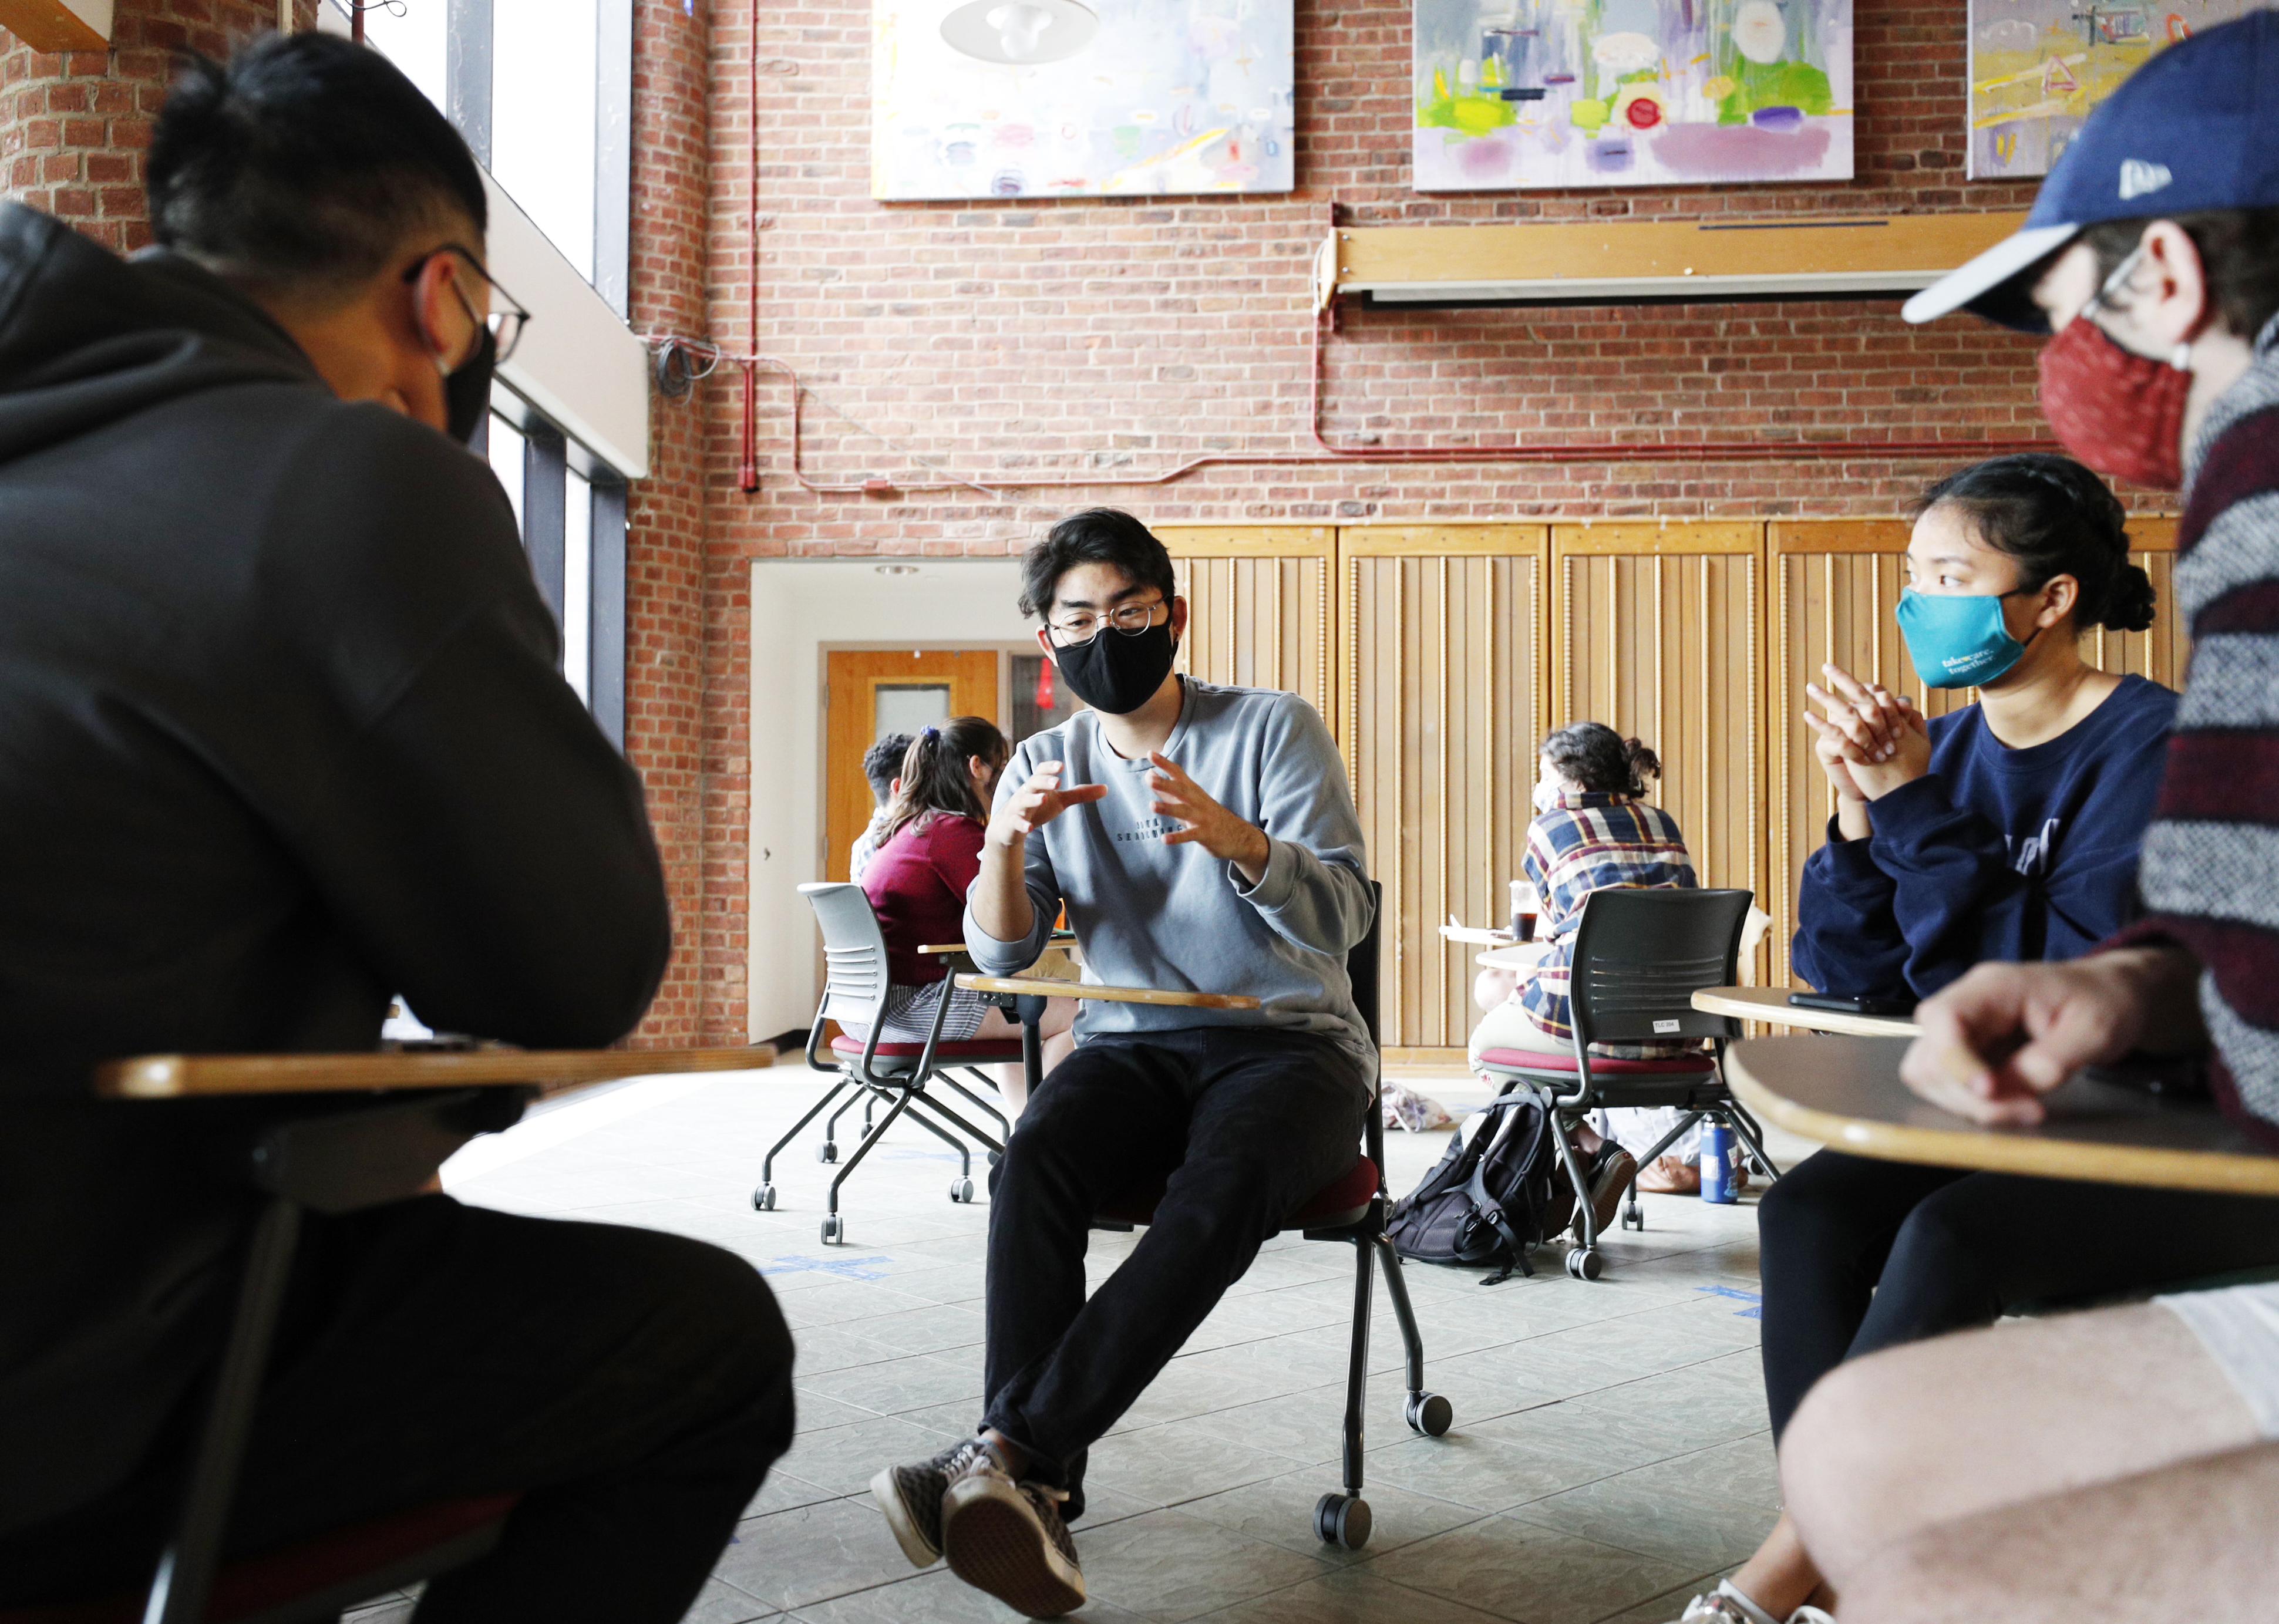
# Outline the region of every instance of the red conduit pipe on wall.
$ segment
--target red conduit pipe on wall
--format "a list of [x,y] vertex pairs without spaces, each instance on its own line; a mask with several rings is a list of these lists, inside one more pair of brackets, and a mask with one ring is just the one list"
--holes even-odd
[[[759,197],[757,177],[760,133],[758,36],[763,0],[753,0],[749,17],[748,43],[748,114],[750,125],[748,147],[748,346],[756,355],[758,342]],[[738,486],[745,494],[756,493],[761,485],[757,463],[754,369],[748,364],[742,368],[742,430],[740,439]]]

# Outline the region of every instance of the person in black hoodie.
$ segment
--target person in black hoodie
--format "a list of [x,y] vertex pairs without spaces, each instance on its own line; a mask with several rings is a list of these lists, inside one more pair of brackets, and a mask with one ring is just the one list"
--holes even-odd
[[[492,354],[482,178],[452,127],[385,58],[334,37],[266,39],[223,65],[192,57],[157,125],[148,167],[156,248],[126,262],[36,212],[0,206],[0,1605],[35,1605],[146,1582],[170,1516],[242,1264],[256,1197],[207,1173],[204,1154],[259,1120],[262,1104],[94,1102],[90,1066],[136,1052],[368,1051],[395,992],[432,1026],[549,1048],[606,1044],[641,1018],[670,952],[668,901],[638,782],[556,671],[558,643],[499,485],[462,443],[484,409]],[[344,1218],[311,1218],[232,1521],[229,1549],[251,1551],[438,1497],[523,1490],[497,1551],[428,1588],[421,1624],[678,1620],[791,1432],[791,1340],[766,1286],[741,1259],[675,1236],[472,1210],[436,1194]]]

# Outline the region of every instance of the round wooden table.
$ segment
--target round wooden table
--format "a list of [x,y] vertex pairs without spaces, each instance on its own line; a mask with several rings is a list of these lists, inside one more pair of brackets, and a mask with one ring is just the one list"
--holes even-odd
[[1897,1069],[1907,1043],[1897,1038],[1792,1036],[1735,1043],[1726,1051],[1724,1074],[1732,1093],[1753,1111],[1794,1133],[1851,1153],[1885,1160],[2106,1183],[2279,1196],[2279,1154],[2259,1149],[2206,1102],[2170,1100],[2128,1085],[2077,1076],[2046,1097],[2049,1116],[2038,1126],[1980,1127],[1917,1098],[1901,1081]]
[[1861,1037],[1913,1037],[1920,1034],[1920,1026],[1907,1017],[1865,1015],[1799,1007],[1788,1002],[1791,989],[1736,986],[1697,990],[1692,996],[1692,1007],[1700,1011],[1815,1031]]

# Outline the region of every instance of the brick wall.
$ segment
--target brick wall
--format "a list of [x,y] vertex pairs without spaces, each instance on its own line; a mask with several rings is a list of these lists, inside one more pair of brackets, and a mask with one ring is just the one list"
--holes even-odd
[[[658,400],[652,414],[651,477],[633,487],[627,516],[626,753],[643,778],[673,905],[674,953],[666,979],[633,1041],[664,1046],[697,1044],[706,1030],[701,922],[704,912],[708,769],[703,706],[707,616],[705,586],[708,484],[704,464],[703,402],[675,406]],[[630,321],[637,331],[688,331],[705,320],[709,158],[709,7],[690,11],[678,0],[636,0],[634,20]]]
[[[187,47],[217,56],[276,24],[278,11],[272,0],[119,0],[111,52],[42,53],[34,50],[0,27],[0,195],[62,217],[96,240],[124,252],[148,241],[142,165],[151,120],[165,100],[173,50]],[[314,16],[315,0],[295,0],[304,23]]]
[[[759,8],[757,333],[746,317],[750,0],[715,0],[710,334],[726,348],[756,347],[790,364],[806,386],[804,470],[815,480],[967,479],[988,489],[825,496],[802,490],[789,464],[789,386],[764,372],[758,391],[759,491],[738,491],[738,385],[725,369],[703,392],[710,511],[705,701],[707,1029],[723,1036],[740,1028],[746,716],[744,583],[752,557],[906,553],[995,555],[1017,550],[1058,513],[1103,502],[1163,521],[1400,522],[1547,517],[1889,514],[1941,463],[1875,456],[1770,463],[1347,463],[1213,468],[1167,485],[1039,486],[1024,480],[1141,477],[1201,454],[1308,451],[1310,256],[1331,224],[1447,224],[1541,218],[1791,216],[2023,209],[2034,187],[1964,181],[1963,1],[1856,0],[1855,179],[1849,183],[1425,197],[1409,191],[1409,0],[1297,0],[1299,189],[1286,196],[880,203],[869,197],[870,0],[766,0]],[[1752,438],[2039,438],[2031,341],[1964,319],[1912,330],[1890,301],[1553,310],[1345,310],[1325,355],[1323,430],[1332,444],[1388,447]]]

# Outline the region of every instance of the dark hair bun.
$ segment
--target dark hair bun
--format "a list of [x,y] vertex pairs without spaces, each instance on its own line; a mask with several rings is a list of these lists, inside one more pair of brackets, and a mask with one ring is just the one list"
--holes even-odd
[[1581,785],[1586,792],[1643,796],[1645,777],[1660,777],[1661,763],[1654,752],[1636,738],[1625,739],[1601,723],[1585,721],[1571,724],[1547,735],[1539,750],[1568,781]]
[[2152,627],[2156,616],[2157,593],[2145,570],[2130,563],[2120,566],[2094,620],[2106,628],[2122,632],[2141,632]]

